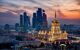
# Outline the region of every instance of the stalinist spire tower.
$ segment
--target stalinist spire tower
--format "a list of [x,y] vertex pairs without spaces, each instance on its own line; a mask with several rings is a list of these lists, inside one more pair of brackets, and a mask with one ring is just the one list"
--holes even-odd
[[60,23],[57,19],[56,16],[57,18],[57,14],[55,10],[55,19],[52,21],[51,26],[51,30],[49,32],[49,36],[50,36],[48,40],[50,41],[54,41],[60,39],[67,39],[67,35],[66,31],[62,32],[64,31],[61,31],[60,27]]
[[51,33],[54,34],[60,34],[61,32],[60,28],[60,24],[56,17],[57,17],[56,12],[55,13],[55,19],[52,21],[51,26]]

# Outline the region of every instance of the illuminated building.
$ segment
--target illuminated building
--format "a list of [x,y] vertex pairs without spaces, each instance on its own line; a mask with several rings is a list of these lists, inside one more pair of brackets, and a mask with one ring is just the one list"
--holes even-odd
[[50,31],[44,32],[46,31],[39,31],[39,34],[41,34],[45,35],[43,34],[48,35],[48,41],[51,41],[52,42],[56,40],[63,39],[67,39],[67,34],[69,34],[65,31],[62,31],[60,28],[60,23],[56,18],[56,11],[55,14],[55,18],[52,22],[51,24],[51,28]]

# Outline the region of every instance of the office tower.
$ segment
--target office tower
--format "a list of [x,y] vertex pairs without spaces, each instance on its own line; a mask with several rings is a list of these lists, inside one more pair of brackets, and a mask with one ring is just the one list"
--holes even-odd
[[47,17],[47,16],[44,11],[43,16],[43,27],[42,28],[43,30],[47,30],[48,28]]
[[27,14],[26,12],[23,13],[24,19],[24,27],[28,28],[30,25],[30,18]]
[[19,32],[19,23],[17,23],[16,22],[15,27],[16,32]]
[[37,30],[41,30],[42,24],[42,9],[40,8],[39,7],[36,13],[37,15]]
[[23,15],[20,15],[20,27],[23,27]]
[[24,27],[23,28],[24,25],[24,19],[22,13],[20,16],[20,32],[25,32],[23,31]]
[[21,32],[27,32],[27,29],[29,29],[30,23],[30,18],[25,11],[21,16],[20,14],[20,28]]
[[36,28],[37,24],[37,18],[36,13],[33,13],[32,23],[32,27],[35,28]]

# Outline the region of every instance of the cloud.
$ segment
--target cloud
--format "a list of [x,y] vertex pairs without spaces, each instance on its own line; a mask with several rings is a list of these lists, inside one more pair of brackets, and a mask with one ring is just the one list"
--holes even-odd
[[80,9],[75,9],[73,10],[69,10],[67,11],[71,11],[74,12],[72,11],[79,12],[80,12]]
[[[80,3],[79,2],[80,2],[80,0],[0,0],[0,11],[1,13],[0,14],[4,13],[6,16],[4,18],[8,17],[7,14],[5,14],[6,13],[9,12],[9,14],[11,13],[13,16],[10,15],[11,16],[11,18],[16,15],[16,14],[17,16],[20,15],[21,13],[25,11],[28,12],[28,14],[32,15],[33,12],[35,12],[37,8],[41,7],[40,8],[42,8],[45,9],[46,13],[48,17],[53,17],[54,16],[54,9],[55,9],[55,7],[57,7],[56,5],[59,5],[59,7],[58,7],[61,10],[61,12],[64,12],[64,10],[69,11],[67,13],[68,13],[70,12],[73,13],[73,12],[80,12],[79,5]],[[69,19],[69,18],[67,18],[67,16],[64,13],[61,15],[64,16],[64,19],[66,17],[66,18]],[[14,19],[14,21],[12,22],[16,21],[14,17],[12,20]],[[70,17],[72,14],[71,15],[69,14],[68,17]],[[3,18],[0,16],[0,18]],[[76,4],[76,2],[78,3]],[[75,17],[78,18],[78,17]],[[77,1],[75,2],[75,1]],[[61,18],[61,17],[59,16]],[[74,13],[75,14],[75,13]],[[62,17],[63,18],[63,17]],[[73,18],[73,17],[72,17]],[[18,18],[17,18],[18,19]],[[70,19],[71,19],[71,18]],[[5,22],[6,22],[6,21]]]
[[80,0],[74,0],[77,1],[77,4],[80,5]]

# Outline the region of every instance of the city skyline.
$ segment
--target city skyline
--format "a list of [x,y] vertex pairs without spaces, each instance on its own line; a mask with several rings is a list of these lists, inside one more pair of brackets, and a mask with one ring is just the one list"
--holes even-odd
[[0,43],[0,50],[80,50],[80,0],[0,0],[0,38],[1,36]]
[[[80,25],[79,23],[80,21],[80,8],[79,4],[80,6],[79,0],[61,0],[57,1],[59,0],[53,0],[55,1],[51,0],[50,1],[46,0],[42,1],[43,0],[16,0],[18,1],[14,0],[9,0],[11,1],[5,0],[1,0],[0,3],[0,24],[3,24],[8,23],[13,24],[19,22],[19,15],[24,12],[26,11],[29,15],[29,17],[30,15],[32,19],[32,15],[34,11],[35,12],[38,7],[39,9],[39,7],[44,9],[46,12],[47,16],[49,20],[47,21],[52,21],[50,19],[54,17],[54,10],[57,4],[58,5],[59,5],[58,9],[59,7],[59,13],[58,17],[60,20],[62,24],[62,21],[64,25],[65,23],[69,24],[73,24]],[[9,20],[7,19],[10,18]]]

